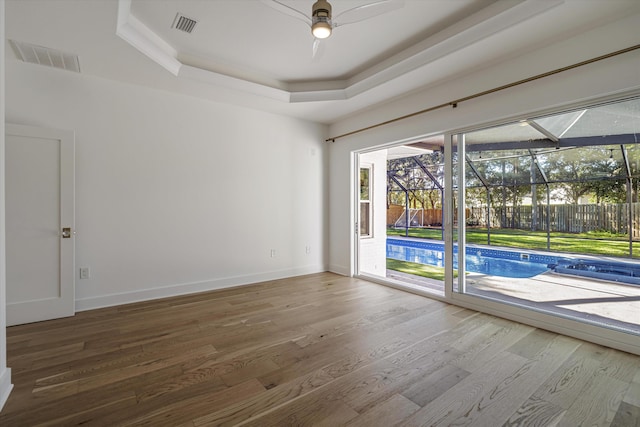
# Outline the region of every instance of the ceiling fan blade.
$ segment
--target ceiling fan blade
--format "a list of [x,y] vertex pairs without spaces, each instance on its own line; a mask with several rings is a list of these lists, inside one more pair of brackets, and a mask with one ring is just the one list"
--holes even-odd
[[262,3],[282,13],[290,16],[300,20],[311,26],[312,22],[311,17],[299,10],[287,5],[280,1],[276,0],[261,0]]
[[312,48],[312,58],[313,62],[317,62],[323,55],[324,51],[324,48],[325,44],[321,41],[323,40],[314,37],[314,40]]
[[335,16],[333,20],[333,26],[334,28],[339,26],[362,21],[404,7],[404,0],[380,0],[374,2],[349,9]]

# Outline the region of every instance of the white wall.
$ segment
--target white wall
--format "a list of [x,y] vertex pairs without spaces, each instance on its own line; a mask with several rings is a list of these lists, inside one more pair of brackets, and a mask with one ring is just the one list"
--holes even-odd
[[[330,270],[343,274],[353,274],[353,244],[352,179],[352,151],[445,132],[464,129],[556,109],[606,96],[640,90],[640,51],[629,53],[459,104],[457,109],[449,108],[438,110],[338,140],[330,145],[330,237],[329,262]],[[447,102],[544,72],[640,43],[640,32],[636,31],[640,23],[640,15],[633,15],[586,32],[564,41],[485,69],[475,71],[457,80],[453,80],[345,119],[330,127],[329,136],[342,134]]]
[[4,0],[0,0],[0,410],[1,410],[12,388],[11,379],[11,370],[7,367],[6,324],[6,301],[5,234],[5,207],[4,176],[5,124],[3,119],[5,111],[5,58],[4,54],[5,44],[5,4]]
[[360,166],[371,166],[372,170],[372,176],[370,180],[372,186],[371,191],[371,202],[373,207],[372,230],[372,236],[360,238],[359,263],[360,272],[382,277],[386,277],[386,220],[387,154],[387,150],[380,150],[372,152],[360,154]]
[[20,62],[7,59],[7,122],[76,131],[76,267],[91,267],[91,279],[76,281],[77,309],[81,310],[132,301],[323,271],[327,268],[327,234],[326,127],[299,120],[211,102]]

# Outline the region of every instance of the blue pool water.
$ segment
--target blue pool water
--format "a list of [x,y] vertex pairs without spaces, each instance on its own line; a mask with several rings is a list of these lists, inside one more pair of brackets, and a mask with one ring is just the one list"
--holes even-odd
[[[629,261],[587,259],[539,253],[531,253],[490,248],[483,246],[467,245],[465,252],[465,259],[466,271],[496,276],[516,278],[529,278],[548,271],[575,276],[618,282],[636,285],[640,285],[640,263]],[[444,246],[442,242],[434,241],[387,238],[387,257],[399,260],[444,267]],[[458,266],[457,246],[454,246],[454,269]]]
[[[475,253],[467,252],[465,261],[466,271],[496,276],[519,278],[527,278],[535,276],[549,270],[547,264],[534,263],[527,261],[513,260],[488,256],[484,256],[480,250]],[[430,249],[411,247],[395,244],[391,240],[387,240],[387,257],[394,259],[442,267],[444,267],[444,258],[443,247]],[[457,253],[455,253],[453,263],[456,270],[458,266],[458,260]]]

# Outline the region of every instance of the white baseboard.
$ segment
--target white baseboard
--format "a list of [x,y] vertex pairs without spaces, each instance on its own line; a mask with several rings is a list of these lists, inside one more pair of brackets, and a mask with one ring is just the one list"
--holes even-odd
[[230,277],[190,283],[178,284],[163,287],[144,289],[142,290],[77,299],[75,307],[77,312],[120,305],[125,304],[156,299],[209,291],[251,284],[309,274],[319,273],[327,271],[326,266],[307,266],[302,267],[250,275]]
[[328,271],[334,273],[345,276],[349,277],[351,275],[349,267],[345,266],[338,265],[332,264],[333,265],[329,265],[329,267]]
[[13,385],[11,382],[11,369],[6,367],[0,375],[0,411],[1,411],[8,398],[13,387]]

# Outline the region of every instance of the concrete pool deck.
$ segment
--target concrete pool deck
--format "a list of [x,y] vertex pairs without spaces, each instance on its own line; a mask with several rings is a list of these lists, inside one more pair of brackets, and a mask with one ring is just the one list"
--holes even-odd
[[[470,273],[467,277],[467,290],[469,294],[542,309],[562,315],[606,324],[625,331],[640,334],[640,286],[622,284],[580,277],[574,277],[547,272],[530,278],[511,278]],[[403,273],[387,270],[387,277],[410,286],[443,295],[445,290],[443,282]]]
[[[504,277],[479,273],[467,272],[467,293],[517,305],[521,305],[569,317],[587,320],[592,322],[609,325],[617,329],[640,335],[640,285],[609,281],[604,279],[563,274],[548,271],[529,278]],[[633,263],[640,267],[640,263],[633,260],[583,254],[574,254],[474,244],[466,246],[474,249],[498,251],[507,253],[506,259],[510,259],[524,251],[528,254],[550,259],[565,258],[572,258],[596,261],[609,261],[613,263]],[[387,269],[387,277],[407,287],[444,295],[444,286],[441,281],[420,277]],[[426,244],[435,244],[442,245],[443,241],[399,236],[391,236],[390,239]]]

